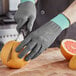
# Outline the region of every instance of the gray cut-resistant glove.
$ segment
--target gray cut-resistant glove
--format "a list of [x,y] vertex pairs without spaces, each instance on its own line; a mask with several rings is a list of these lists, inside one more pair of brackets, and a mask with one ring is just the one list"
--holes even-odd
[[[26,56],[25,59],[25,60],[29,61],[28,60],[36,58],[38,56],[52,44],[61,32],[62,30],[69,26],[69,21],[61,14],[59,15],[58,16],[47,23],[41,26],[41,27],[34,31],[29,34],[21,43],[16,49],[16,52],[20,52],[21,51],[20,55],[19,53],[19,58],[23,58],[22,57]],[[29,52],[30,52],[27,56],[25,55]],[[24,49],[22,52],[21,49],[24,48]],[[27,46],[26,48],[24,47]],[[59,22],[59,26],[58,24]],[[61,25],[62,23],[62,27]],[[64,25],[65,23],[65,27]]]
[[58,37],[57,37],[55,41],[51,46],[52,47],[59,47],[60,48],[61,41],[65,39],[72,39],[76,40],[76,22],[72,24],[71,23],[70,27],[62,31]]
[[19,33],[22,28],[26,30],[24,31],[31,31],[36,17],[36,11],[35,4],[33,2],[29,1],[26,2],[22,3],[21,3],[18,8],[18,10],[15,15],[15,18],[14,16],[16,23],[17,21],[18,27],[17,25],[17,30]]
[[18,49],[15,50],[18,52],[25,46],[27,46],[21,53],[19,56],[21,59],[23,57],[31,50],[30,54],[27,56],[25,60],[33,59],[34,58],[41,54],[41,53],[53,43],[56,38],[60,33],[62,31],[60,27],[55,23],[51,21],[41,27],[35,31],[29,34],[25,39],[19,46]]

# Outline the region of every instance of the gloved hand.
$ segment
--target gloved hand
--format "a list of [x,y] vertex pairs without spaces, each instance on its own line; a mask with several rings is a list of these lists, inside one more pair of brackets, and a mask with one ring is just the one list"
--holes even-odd
[[27,31],[31,31],[36,17],[36,11],[35,4],[32,2],[27,0],[27,1],[20,4],[18,8],[18,10],[15,15],[15,18],[14,16],[16,23],[17,21],[18,27],[17,25],[17,30],[19,33],[22,28],[26,30]]
[[[38,29],[28,35],[24,40],[25,41],[22,41],[20,45],[16,48],[16,52],[21,52],[19,51],[23,48],[25,49],[19,54],[19,58],[20,58],[24,57],[30,50],[30,53],[26,56],[25,60],[33,59],[40,55],[43,51],[49,47],[54,41],[61,32],[63,29],[67,28],[69,23],[68,20],[61,14],[59,15],[55,18],[54,17],[54,21],[53,19],[47,23],[42,26]],[[57,21],[57,24],[55,23],[56,21],[55,22],[56,18],[61,20],[62,22],[63,20],[63,24],[67,23],[65,24],[67,24],[65,28],[60,26],[60,24],[59,26]],[[65,19],[65,23],[64,23],[63,19],[64,21]],[[62,18],[59,17],[63,16]],[[28,46],[25,48],[23,47]],[[59,23],[61,23],[60,20]]]
[[59,36],[58,36],[54,42],[50,47],[59,47],[59,49],[62,41],[62,40],[67,39],[71,39],[76,40],[76,22],[72,24],[71,23],[70,27],[62,31]]

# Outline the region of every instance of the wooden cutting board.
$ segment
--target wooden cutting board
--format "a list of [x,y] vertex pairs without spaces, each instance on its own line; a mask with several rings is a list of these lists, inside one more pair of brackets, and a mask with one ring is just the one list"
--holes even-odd
[[68,68],[68,62],[65,60],[60,51],[58,48],[51,48],[49,49],[48,49],[37,58],[31,61],[30,62],[28,65],[20,69],[10,69],[6,67],[8,66],[3,65],[0,60],[0,76],[76,76],[76,70],[72,70]]

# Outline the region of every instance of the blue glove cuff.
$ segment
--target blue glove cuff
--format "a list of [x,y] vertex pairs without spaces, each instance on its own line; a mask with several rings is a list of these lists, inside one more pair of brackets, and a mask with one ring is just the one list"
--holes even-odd
[[35,0],[21,0],[21,3],[29,1],[33,2],[35,5]]
[[52,21],[54,22],[61,27],[62,30],[64,30],[64,29],[69,27],[70,23],[70,21],[66,18],[68,17],[66,17],[62,14],[60,14],[58,15],[51,20]]

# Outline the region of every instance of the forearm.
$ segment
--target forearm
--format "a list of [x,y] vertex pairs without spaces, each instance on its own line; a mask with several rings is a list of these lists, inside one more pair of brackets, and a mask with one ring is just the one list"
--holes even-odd
[[38,0],[35,0],[35,2],[36,4]]
[[70,22],[71,24],[75,22],[76,22],[76,0],[62,13],[70,20]]

